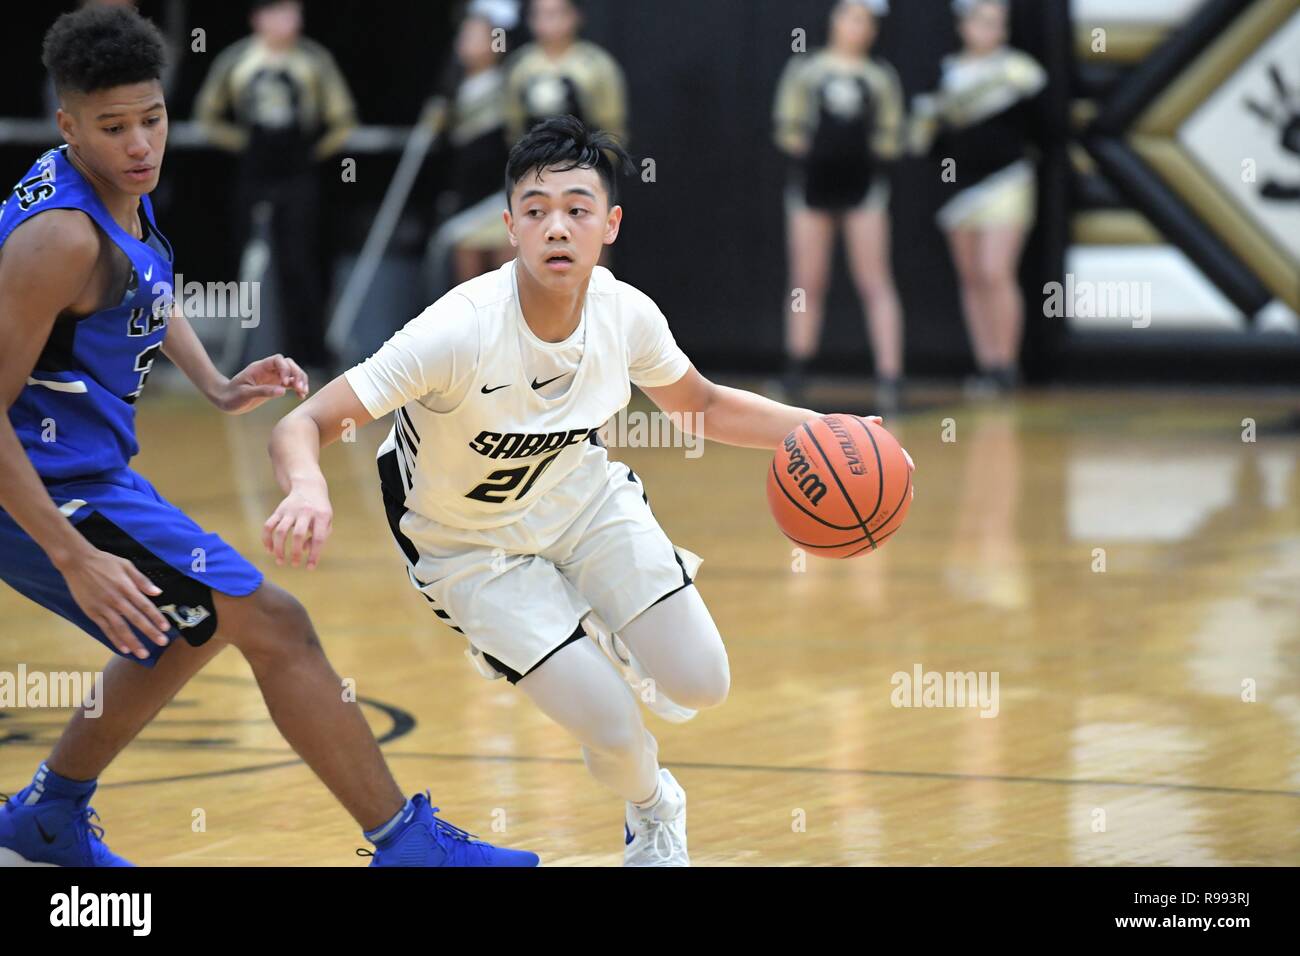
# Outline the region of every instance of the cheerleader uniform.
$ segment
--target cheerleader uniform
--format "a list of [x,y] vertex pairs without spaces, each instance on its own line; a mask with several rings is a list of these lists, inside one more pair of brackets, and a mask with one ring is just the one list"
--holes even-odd
[[774,107],[777,146],[792,159],[787,190],[787,203],[794,208],[809,208],[835,213],[867,208],[883,208],[888,204],[889,188],[886,167],[900,154],[903,111],[901,86],[893,67],[879,59],[845,58],[826,50],[793,58],[781,78]]
[[940,209],[936,217],[942,229],[977,228],[1015,224],[1029,229],[1035,217],[1035,170],[1029,154],[1030,128],[1029,103],[1046,85],[1046,72],[1028,54],[1006,47],[990,55],[974,59],[958,55],[944,58],[939,92],[917,100],[914,142],[923,153],[928,142],[930,157],[955,161],[957,191]]

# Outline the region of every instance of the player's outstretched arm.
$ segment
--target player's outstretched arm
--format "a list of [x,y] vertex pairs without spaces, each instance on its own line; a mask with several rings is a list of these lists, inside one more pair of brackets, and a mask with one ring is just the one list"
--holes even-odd
[[283,418],[273,429],[268,449],[277,481],[286,496],[264,525],[263,544],[280,565],[288,557],[295,568],[305,553],[307,569],[315,569],[332,528],[332,513],[327,484],[319,463],[321,449],[338,440],[345,430],[360,428],[374,420],[344,376],[340,376]]
[[309,391],[307,375],[293,360],[278,354],[254,362],[232,378],[227,378],[215,367],[202,343],[182,314],[174,307],[163,344],[163,352],[213,405],[228,414],[243,414],[271,399],[283,396],[291,389],[304,399]]
[[26,385],[58,316],[66,310],[94,311],[96,294],[93,283],[100,244],[91,221],[79,211],[51,210],[18,227],[7,241],[0,259],[0,396],[5,414],[0,414],[0,506],[32,537],[63,576],[76,602],[122,652],[148,658],[148,653],[128,625],[132,624],[156,644],[166,645],[168,624],[149,598],[162,592],[127,560],[96,549],[76,529],[52,501],[6,414]]
[[[683,377],[671,385],[642,388],[646,395],[684,430],[699,437],[737,446],[775,450],[788,434],[802,423],[818,417],[821,413],[785,405],[748,391],[719,385],[708,380],[692,365]],[[869,416],[867,420],[882,423],[881,416]],[[915,469],[912,460],[904,449],[909,467]]]
[[642,388],[648,397],[686,431],[700,437],[736,446],[768,449],[776,449],[788,433],[802,423],[818,416],[820,412],[785,405],[748,391],[719,385],[708,380],[692,364],[682,377],[672,385]]

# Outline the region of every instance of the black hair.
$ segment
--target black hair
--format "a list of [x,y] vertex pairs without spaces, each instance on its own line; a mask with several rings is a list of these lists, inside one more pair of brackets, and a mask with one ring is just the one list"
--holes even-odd
[[590,168],[596,171],[606,190],[611,208],[618,202],[617,176],[634,174],[635,167],[629,155],[617,138],[601,130],[590,129],[573,115],[550,117],[535,126],[516,143],[510,152],[506,167],[505,182],[508,201],[515,187],[529,172],[550,169],[564,171],[579,168]]
[[53,80],[57,92],[73,91],[87,93],[118,86],[160,79],[165,61],[165,49],[162,35],[153,23],[130,8],[92,6],[61,15],[46,33],[43,44],[42,61]]

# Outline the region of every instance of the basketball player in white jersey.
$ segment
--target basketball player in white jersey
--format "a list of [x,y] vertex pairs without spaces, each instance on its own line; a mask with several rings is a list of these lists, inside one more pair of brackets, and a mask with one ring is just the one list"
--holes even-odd
[[276,425],[270,446],[276,477],[287,496],[264,525],[264,542],[278,561],[315,568],[331,529],[332,510],[319,462],[320,449],[339,438],[349,419],[359,425],[393,413],[392,430],[380,449],[379,470],[388,516],[411,579],[438,617],[469,640],[472,660],[485,676],[504,677],[580,741],[589,772],[626,800],[624,865],[688,865],[684,791],[657,759],[657,743],[645,726],[628,682],[651,678],[659,714],[679,721],[725,700],[731,677],[722,638],[691,578],[700,560],[673,547],[652,514],[640,482],[625,464],[610,460],[594,433],[628,403],[633,382],[678,422],[703,422],[702,437],[740,446],[774,450],[791,430],[818,414],[707,381],[682,354],[653,300],[597,265],[603,247],[616,241],[623,213],[616,196],[616,177],[632,165],[617,141],[568,117],[545,120],[514,146],[507,167],[505,220],[517,259],[454,289],[391,337],[375,355],[333,381]]

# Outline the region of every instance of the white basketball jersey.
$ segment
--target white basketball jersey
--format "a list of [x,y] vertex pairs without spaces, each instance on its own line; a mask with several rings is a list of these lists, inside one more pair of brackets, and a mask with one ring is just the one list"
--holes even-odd
[[[514,263],[460,285],[407,326],[372,357],[346,374],[359,399],[376,418],[396,407],[395,423],[379,454],[395,451],[402,488],[385,488],[390,495],[403,496],[407,510],[452,527],[479,529],[500,527],[521,518],[537,500],[566,479],[598,481],[604,470],[576,469],[586,455],[606,455],[593,438],[602,425],[629,402],[631,381],[648,386],[672,384],[690,365],[669,334],[666,321],[650,299],[600,266],[592,273],[581,323],[583,350],[567,390],[549,399],[537,390],[549,382],[527,374],[525,355],[535,341],[519,309]],[[464,395],[453,407],[439,410],[449,389]]]

